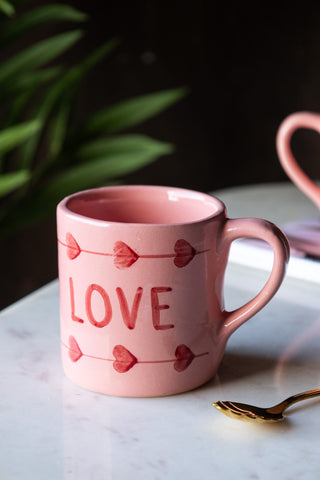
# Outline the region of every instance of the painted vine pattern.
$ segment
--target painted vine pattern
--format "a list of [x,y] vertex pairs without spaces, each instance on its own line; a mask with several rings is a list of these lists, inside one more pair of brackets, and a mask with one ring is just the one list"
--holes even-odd
[[113,362],[113,368],[119,373],[125,373],[132,369],[137,364],[173,363],[173,368],[178,372],[182,372],[188,368],[194,359],[208,354],[210,352],[205,352],[198,354],[193,353],[189,347],[183,344],[178,345],[175,350],[175,358],[160,360],[140,360],[130,351],[122,345],[116,345],[113,349],[113,358],[107,358],[99,357],[85,353],[81,349],[75,337],[71,335],[68,340],[68,344],[62,343],[64,347],[68,350],[69,356],[72,362],[76,363],[83,357],[87,357],[104,361]]
[[65,241],[58,239],[58,242],[67,249],[67,255],[70,260],[75,260],[82,253],[111,257],[113,257],[114,265],[119,269],[125,269],[129,268],[138,261],[138,259],[172,258],[175,266],[179,268],[182,268],[189,264],[195,256],[207,252],[208,250],[197,251],[190,243],[183,239],[178,239],[175,243],[173,250],[173,252],[165,254],[139,254],[123,241],[116,241],[113,248],[113,252],[100,252],[84,249],[80,247],[78,242],[69,231],[66,235]]

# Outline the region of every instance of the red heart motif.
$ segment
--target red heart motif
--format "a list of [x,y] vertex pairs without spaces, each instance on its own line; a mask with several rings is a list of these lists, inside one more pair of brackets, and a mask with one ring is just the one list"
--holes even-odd
[[114,251],[114,262],[115,266],[119,269],[124,269],[129,267],[136,262],[139,257],[128,245],[121,241],[117,241],[114,246],[113,253]]
[[74,362],[77,362],[83,355],[83,354],[76,340],[73,336],[69,336],[69,355],[70,359]]
[[131,352],[121,345],[116,345],[113,350],[113,354],[115,358],[115,361],[113,362],[113,366],[116,371],[120,373],[124,373],[130,370],[138,361],[137,359]]
[[192,260],[196,253],[196,251],[187,241],[183,239],[180,239],[176,241],[174,248],[176,255],[174,259],[174,264],[178,267],[180,268],[185,266]]
[[195,357],[194,353],[186,346],[186,345],[182,344],[177,346],[175,353],[175,355],[177,359],[174,363],[174,369],[179,372],[181,372],[185,370],[191,363]]
[[81,252],[81,250],[77,242],[73,236],[69,231],[66,235],[67,253],[68,256],[70,260],[73,260],[78,257],[78,256]]

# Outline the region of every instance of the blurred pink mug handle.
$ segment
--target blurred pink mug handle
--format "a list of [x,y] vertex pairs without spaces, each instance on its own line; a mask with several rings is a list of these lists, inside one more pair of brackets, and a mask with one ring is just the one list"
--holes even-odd
[[281,124],[277,132],[276,145],[279,159],[286,173],[302,192],[312,200],[320,210],[320,189],[306,174],[298,164],[292,152],[290,143],[293,135],[296,130],[302,128],[312,129],[320,133],[320,115],[318,114],[307,112],[298,112],[288,116]]
[[258,238],[265,241],[272,247],[274,256],[272,269],[269,278],[260,292],[252,299],[244,305],[230,312],[225,311],[225,315],[221,333],[227,338],[241,325],[263,308],[272,298],[279,288],[284,278],[287,264],[289,260],[290,250],[288,240],[281,230],[274,224],[265,220],[256,218],[240,218],[238,219],[227,219],[224,229],[224,234],[222,237],[223,244],[228,246],[236,239],[248,237],[254,238]]

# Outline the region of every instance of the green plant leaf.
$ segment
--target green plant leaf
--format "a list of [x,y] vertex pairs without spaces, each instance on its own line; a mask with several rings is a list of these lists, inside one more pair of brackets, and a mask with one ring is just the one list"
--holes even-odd
[[188,90],[185,88],[178,88],[158,92],[137,97],[112,106],[102,110],[91,116],[83,127],[83,131],[88,134],[97,133],[106,133],[115,132],[131,126],[136,125],[148,119],[161,112],[175,103],[180,99],[187,94]]
[[144,135],[136,134],[129,134],[127,135],[120,135],[104,138],[99,138],[80,146],[75,152],[75,157],[81,161],[85,161],[100,158],[108,159],[111,155],[128,154],[143,154],[158,155],[172,152],[172,146],[166,143],[161,142]]
[[22,51],[17,54],[2,64],[0,70],[0,83],[8,82],[16,76],[24,74],[49,62],[67,50],[79,40],[83,33],[79,30],[69,32],[60,34],[41,41]]
[[88,72],[92,68],[100,61],[118,45],[118,39],[114,38],[97,49],[86,58],[82,63],[71,68],[63,75],[58,79],[45,96],[44,101],[46,105],[45,110],[49,110],[56,101],[67,91],[74,90],[76,86],[78,86]]
[[0,132],[0,154],[4,154],[11,150],[15,147],[23,142],[31,136],[35,134],[41,127],[41,123],[37,120],[33,120],[31,121],[22,123],[8,128]]
[[[69,69],[66,73],[56,80],[55,84],[46,92],[40,103],[36,105],[32,112],[32,116],[41,120],[44,125],[55,106],[60,101],[62,96],[67,92],[71,95],[76,95],[77,89],[84,77],[92,67],[106,55],[114,49],[118,43],[118,39],[112,39],[112,40],[103,45],[87,57],[81,64]],[[19,161],[20,168],[30,168],[35,156],[36,149],[38,144],[40,133],[40,131],[38,136],[33,136],[20,152]]]
[[11,103],[8,109],[3,117],[2,127],[3,129],[9,127],[9,126],[19,122],[19,118],[21,118],[21,114],[24,109],[30,98],[30,94],[28,90],[24,92],[16,95],[14,99]]
[[[84,13],[68,5],[60,4],[51,4],[39,7],[27,12],[14,20],[14,22],[7,22],[0,31],[0,42],[6,42],[11,41],[24,35],[28,32],[33,30],[39,26],[42,26],[47,23],[60,22],[82,22],[87,20],[88,16]],[[7,0],[0,0],[0,9],[3,4],[8,4]]]
[[59,75],[62,71],[61,67],[57,66],[58,67],[52,67],[36,71],[27,72],[22,76],[18,76],[12,79],[10,83],[6,86],[6,90],[0,93],[4,101],[9,97],[7,96],[19,92],[24,92],[27,90],[33,91],[39,88],[45,84],[51,81]]
[[30,176],[29,171],[25,170],[19,170],[21,171],[6,173],[0,175],[0,198],[7,194],[15,190],[24,184],[29,180]]
[[[32,98],[37,91],[43,84],[48,82],[57,76],[60,71],[60,67],[54,67],[43,71],[33,72],[27,74],[21,78],[16,79],[16,83],[14,80],[8,92],[2,91],[3,98],[0,96],[4,109],[4,113],[2,117],[2,128],[6,128],[19,122],[25,115],[24,113],[33,99]],[[0,165],[2,156],[0,152]]]
[[[3,116],[2,129],[3,130],[16,125],[21,117],[21,113],[27,104],[30,98],[30,94],[27,90],[25,92],[15,96],[15,98],[8,109]],[[3,163],[3,158],[8,151],[4,151],[0,153],[0,168]]]
[[[32,179],[32,186],[36,184],[50,167],[54,166],[58,156],[63,148],[64,142],[68,129],[68,123],[72,105],[71,98],[62,99],[62,100],[47,123],[45,135],[45,142],[47,146],[45,158],[41,163],[40,161],[33,170]],[[39,139],[39,135],[36,135],[28,141],[25,147],[28,151],[30,155],[33,148],[36,148]]]
[[15,13],[15,9],[11,2],[10,2],[6,0],[0,0],[0,11],[1,11],[5,14],[10,17],[11,16]]
[[56,157],[60,154],[67,132],[67,128],[71,107],[71,101],[62,101],[57,110],[51,120],[48,126],[48,131],[47,135],[48,141],[48,161],[43,163],[43,165],[54,161]]
[[78,73],[79,76],[83,76],[86,73],[110,53],[119,45],[120,41],[119,37],[115,37],[110,40],[99,47],[90,54],[88,56],[83,62],[74,68]]
[[73,191],[101,184],[132,172],[149,164],[162,155],[173,152],[173,148],[171,144],[151,140],[148,142],[145,138],[145,144],[148,144],[148,148],[142,148],[131,151],[127,150],[110,152],[104,155],[101,153],[95,158],[79,164],[66,170],[46,186],[41,195],[42,199],[58,201],[61,197],[73,192]]

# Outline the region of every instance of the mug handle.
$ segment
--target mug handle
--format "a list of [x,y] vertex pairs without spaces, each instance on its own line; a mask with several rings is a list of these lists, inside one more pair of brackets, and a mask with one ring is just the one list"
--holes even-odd
[[244,305],[230,312],[226,311],[223,324],[222,332],[227,338],[239,327],[258,312],[268,303],[278,290],[284,278],[290,254],[290,249],[288,241],[283,232],[274,224],[265,220],[256,218],[242,218],[238,219],[227,219],[222,237],[224,245],[229,247],[234,240],[242,238],[257,238],[265,241],[272,247],[274,255],[273,266],[269,277],[266,283],[260,292],[251,300]]
[[304,172],[298,164],[292,152],[290,144],[293,133],[298,129],[303,128],[312,129],[320,133],[320,115],[308,112],[297,112],[284,119],[278,130],[276,140],[276,147],[280,162],[286,173],[302,192],[314,202],[320,210],[320,189]]

